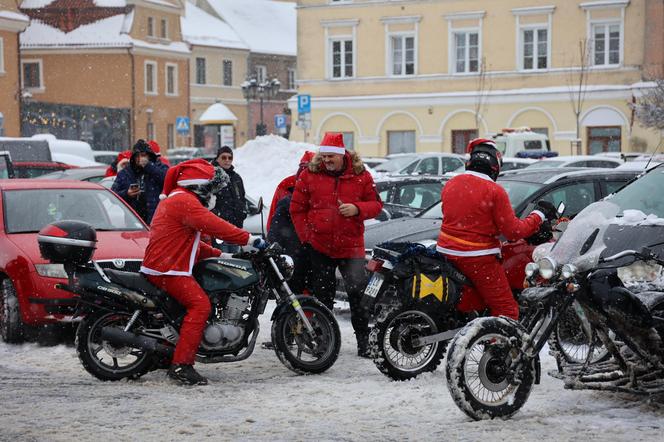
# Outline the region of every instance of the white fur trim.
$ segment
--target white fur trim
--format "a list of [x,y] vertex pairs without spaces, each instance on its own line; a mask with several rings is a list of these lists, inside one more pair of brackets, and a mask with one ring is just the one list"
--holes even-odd
[[477,250],[465,251],[461,251],[450,249],[445,248],[438,246],[436,248],[438,252],[449,255],[456,256],[466,257],[481,256],[489,255],[500,254],[500,248],[496,248]]
[[167,195],[166,195],[162,193],[162,194],[159,195],[159,200],[165,200],[167,197]]
[[330,153],[344,155],[346,150],[342,147],[332,146],[325,146],[321,145],[319,149],[320,154],[321,153]]
[[211,181],[208,179],[190,179],[186,180],[181,180],[177,181],[177,184],[181,186],[205,184],[209,183]]
[[543,223],[546,219],[546,218],[542,211],[537,210],[533,210],[531,213],[531,214],[535,214],[539,216],[541,219]]
[[468,170],[463,173],[471,175],[493,182],[493,179],[487,175],[477,172]]

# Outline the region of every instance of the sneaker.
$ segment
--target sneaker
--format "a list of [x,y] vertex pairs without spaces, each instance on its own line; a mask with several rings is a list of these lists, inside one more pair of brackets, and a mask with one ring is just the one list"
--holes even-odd
[[208,381],[205,377],[201,376],[193,367],[193,365],[177,364],[173,364],[168,371],[168,376],[182,385],[207,385]]

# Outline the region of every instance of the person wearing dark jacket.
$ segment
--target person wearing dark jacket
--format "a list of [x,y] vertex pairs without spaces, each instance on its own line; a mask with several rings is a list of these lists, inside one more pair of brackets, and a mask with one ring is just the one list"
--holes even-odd
[[229,184],[216,194],[216,204],[212,211],[218,216],[237,227],[242,228],[244,220],[247,216],[247,209],[244,186],[241,176],[235,172],[232,164],[233,160],[233,150],[227,146],[222,146],[217,151],[217,158],[211,162],[215,166],[222,167],[230,179]]
[[119,172],[111,189],[126,201],[139,215],[149,225],[159,202],[159,196],[162,190],[165,176],[168,166],[160,162],[145,140],[139,139],[133,147],[129,165]]

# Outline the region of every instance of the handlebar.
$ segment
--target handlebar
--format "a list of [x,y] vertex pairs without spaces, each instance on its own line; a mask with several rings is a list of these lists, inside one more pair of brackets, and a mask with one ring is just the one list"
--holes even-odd
[[656,254],[650,249],[645,247],[640,250],[642,251],[630,250],[625,250],[608,257],[602,258],[599,259],[599,263],[605,263],[615,261],[621,258],[628,256],[634,256],[639,258],[643,260],[651,260],[656,262],[661,265],[664,265],[664,261]]

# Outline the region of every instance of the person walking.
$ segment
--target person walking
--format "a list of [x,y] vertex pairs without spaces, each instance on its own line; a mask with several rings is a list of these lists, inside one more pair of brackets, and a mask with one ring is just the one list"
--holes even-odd
[[383,205],[378,195],[372,178],[358,155],[345,149],[342,133],[326,133],[321,143],[319,150],[307,167],[298,177],[291,200],[290,211],[297,235],[309,257],[311,271],[309,283],[312,293],[332,311],[336,289],[335,270],[339,269],[343,278],[351,309],[351,322],[355,332],[359,355],[366,357],[368,342],[368,314],[360,305],[360,300],[367,282],[367,275],[364,269],[365,262],[364,237],[364,220],[373,218],[379,214]]
[[139,215],[149,225],[159,202],[159,196],[161,192],[168,167],[159,161],[156,155],[145,140],[139,139],[133,147],[131,157],[128,165],[118,172],[112,190],[126,201]]
[[[247,215],[247,205],[245,197],[245,192],[242,177],[234,170],[233,161],[233,150],[227,146],[223,146],[217,149],[217,157],[211,162],[215,166],[221,167],[228,176],[230,180],[229,184],[219,191],[216,195],[216,203],[214,208],[212,209],[213,213],[237,227],[242,228]],[[233,253],[240,251],[237,246],[229,244],[222,244],[221,248],[224,252]]]

